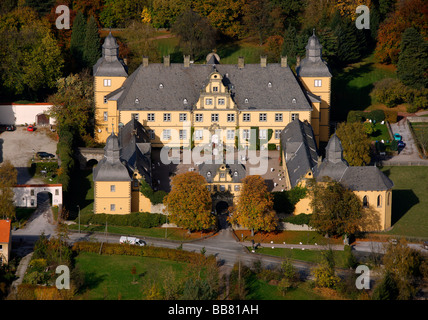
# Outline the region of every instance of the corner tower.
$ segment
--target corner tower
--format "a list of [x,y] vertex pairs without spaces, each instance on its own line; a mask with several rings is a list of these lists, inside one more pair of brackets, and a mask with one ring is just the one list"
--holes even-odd
[[309,39],[306,48],[306,55],[305,57],[296,68],[297,75],[305,88],[313,94],[320,97],[322,103],[314,105],[311,118],[311,122],[315,135],[319,136],[319,142],[329,142],[330,130],[329,124],[330,120],[331,87],[331,78],[332,76],[326,63],[322,58],[322,47],[316,35],[314,30],[313,34]]
[[116,128],[118,124],[118,113],[115,102],[107,102],[106,96],[122,86],[128,75],[127,68],[124,62],[118,57],[119,46],[111,33],[106,37],[102,46],[102,56],[93,67],[95,102],[95,124],[96,122],[95,137],[96,141],[104,143],[110,134],[108,131],[113,123]]

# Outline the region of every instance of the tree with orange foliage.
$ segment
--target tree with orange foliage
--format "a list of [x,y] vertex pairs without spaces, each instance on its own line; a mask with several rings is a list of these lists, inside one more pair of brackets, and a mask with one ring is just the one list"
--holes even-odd
[[242,186],[240,194],[239,194],[236,206],[231,208],[231,213],[228,219],[229,223],[237,223],[242,226],[251,229],[252,235],[254,237],[254,231],[264,231],[269,232],[275,230],[277,223],[277,219],[275,211],[273,209],[273,196],[268,190],[263,178],[258,175],[252,175],[242,179]]
[[168,213],[169,221],[176,224],[181,227],[194,231],[195,230],[199,231],[207,229],[213,226],[215,222],[215,217],[211,214],[212,208],[212,201],[210,193],[206,187],[206,181],[204,177],[198,173],[194,172],[187,172],[173,177],[171,183],[171,190],[169,194],[165,196],[164,201],[165,209]]
[[379,26],[375,55],[379,62],[397,64],[400,50],[402,33],[408,28],[412,27],[416,30],[425,38],[428,36],[428,30],[427,26],[428,16],[428,2],[423,0],[406,0],[402,1],[398,1],[396,5],[396,11],[392,14]]

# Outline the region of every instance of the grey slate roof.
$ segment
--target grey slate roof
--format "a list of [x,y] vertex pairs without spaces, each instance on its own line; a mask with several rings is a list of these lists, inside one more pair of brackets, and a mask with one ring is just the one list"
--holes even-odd
[[102,46],[102,57],[98,59],[97,63],[93,66],[93,75],[96,76],[114,77],[117,76],[127,77],[128,73],[127,71],[127,67],[124,63],[118,56],[118,49],[119,47],[114,37],[111,33],[106,37]]
[[113,133],[107,138],[104,157],[93,170],[93,181],[131,181],[134,171],[138,170],[148,183],[152,184],[151,163],[151,147],[147,132],[141,124],[137,120],[133,119],[121,128],[118,137]]
[[281,143],[286,159],[285,159],[290,182],[292,187],[295,187],[299,182],[309,171],[313,171],[317,165],[318,159],[318,150],[311,125],[296,119],[287,125],[281,133],[280,137]]
[[315,34],[315,29],[314,34],[308,39],[308,43],[306,47],[306,55],[304,59],[303,58],[296,70],[297,75],[301,77],[330,77],[332,76],[327,65],[323,59],[322,61],[322,46],[319,41]]
[[334,133],[329,141],[326,150],[326,157],[320,165],[315,170],[314,175],[318,181],[320,181],[328,177],[339,182],[351,190],[356,191],[360,191],[369,190],[373,191],[388,190],[394,186],[393,182],[375,166],[349,166],[347,162],[343,159],[343,148],[339,139]]
[[105,155],[103,159],[94,167],[93,172],[93,181],[130,181],[131,179],[127,167],[121,162],[120,155],[120,150],[118,138],[113,132],[107,139],[105,148]]
[[[147,66],[140,66],[131,76],[127,78],[122,87],[111,93],[106,98],[112,100],[117,100],[119,110],[191,110],[198,100],[202,90],[207,82],[211,73],[216,70],[223,76],[223,83],[229,88],[232,98],[240,110],[268,110],[272,109],[279,110],[285,110],[308,111],[313,109],[306,93],[289,67],[283,67],[279,64],[269,64],[264,68],[257,64],[246,64],[244,68],[239,68],[235,65],[227,65],[191,64],[186,68],[183,64],[173,63],[168,66],[158,63],[151,63]],[[187,104],[183,103],[186,98]]]
[[[214,182],[211,180],[216,176],[218,169],[224,164],[216,164],[214,163],[212,164],[203,163],[198,166],[199,173],[207,180],[208,183]],[[236,164],[225,164],[228,171],[231,174],[233,183],[240,183],[242,179],[246,178],[246,170],[243,164],[234,163]],[[208,175],[208,172],[212,173],[210,174],[212,175]],[[236,171],[237,175],[234,175]]]

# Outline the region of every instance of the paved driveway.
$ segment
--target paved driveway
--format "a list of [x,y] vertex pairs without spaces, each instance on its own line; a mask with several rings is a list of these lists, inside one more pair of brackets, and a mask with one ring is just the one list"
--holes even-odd
[[47,128],[37,129],[33,132],[28,132],[25,127],[18,127],[16,131],[7,131],[0,134],[0,163],[6,160],[10,160],[17,170],[18,172],[18,184],[42,183],[42,181],[31,178],[28,172],[28,163],[36,152],[43,151],[54,154],[56,153],[57,141],[49,137]]

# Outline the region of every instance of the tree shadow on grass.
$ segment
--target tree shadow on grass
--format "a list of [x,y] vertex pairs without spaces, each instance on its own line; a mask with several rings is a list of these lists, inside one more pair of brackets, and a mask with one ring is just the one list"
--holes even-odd
[[331,100],[332,110],[331,114],[332,120],[339,121],[345,121],[350,110],[364,110],[371,105],[372,101],[371,100],[370,93],[374,86],[372,83],[364,86],[358,87],[350,85],[349,83],[356,78],[362,77],[373,71],[373,63],[368,63],[346,72],[343,72],[337,75],[332,78],[332,86],[331,90],[332,94]]
[[392,213],[391,224],[393,225],[397,222],[415,205],[419,203],[419,200],[415,193],[411,190],[392,190]]
[[83,286],[79,289],[79,294],[82,294],[88,291],[92,290],[96,288],[105,280],[106,276],[107,275],[98,275],[97,273],[93,272],[85,272],[84,275],[84,282]]

